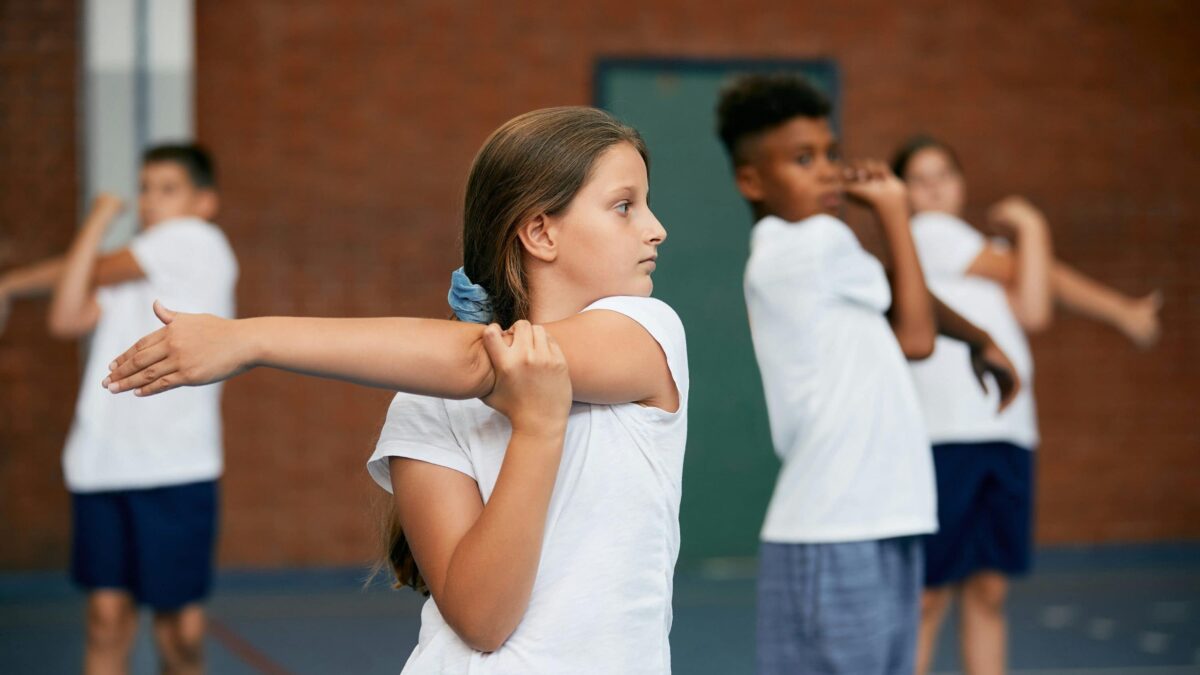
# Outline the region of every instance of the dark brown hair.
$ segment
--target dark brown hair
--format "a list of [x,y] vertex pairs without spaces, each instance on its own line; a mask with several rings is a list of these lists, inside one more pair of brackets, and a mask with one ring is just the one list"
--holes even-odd
[[946,155],[957,172],[962,174],[962,165],[953,149],[946,143],[928,134],[917,134],[906,140],[894,153],[891,164],[894,174],[904,181],[908,166],[914,156],[922,150],[933,148],[942,151]]
[[745,146],[747,141],[799,117],[811,119],[824,119],[830,116],[832,107],[826,96],[804,77],[793,73],[782,72],[769,74],[748,74],[739,76],[727,83],[721,90],[716,108],[717,132],[733,164],[737,166],[747,162]]
[[519,227],[538,212],[554,215],[563,212],[590,175],[594,162],[605,150],[621,142],[631,143],[648,163],[646,147],[637,131],[623,124],[602,110],[586,107],[557,107],[530,112],[508,121],[491,135],[474,160],[467,182],[464,207],[462,237],[464,271],[471,281],[483,287],[491,298],[495,321],[505,327],[528,316],[530,302],[522,261],[522,249],[518,234]]
[[[620,143],[630,143],[649,165],[647,148],[639,133],[602,110],[588,107],[557,107],[533,111],[509,120],[488,138],[474,160],[467,182],[462,225],[463,264],[466,275],[490,294],[495,322],[505,327],[529,316],[530,298],[524,267],[522,245],[518,236],[520,226],[539,213],[552,215],[564,212],[591,175],[595,162],[606,150]],[[430,592],[418,568],[392,506],[381,530],[385,543],[386,563],[381,562],[376,571],[386,564],[394,572],[397,587],[409,586],[426,595]]]
[[186,172],[193,186],[200,189],[216,189],[216,169],[210,153],[203,147],[198,144],[191,143],[163,144],[149,148],[142,153],[142,166],[160,163],[174,163],[182,167]]

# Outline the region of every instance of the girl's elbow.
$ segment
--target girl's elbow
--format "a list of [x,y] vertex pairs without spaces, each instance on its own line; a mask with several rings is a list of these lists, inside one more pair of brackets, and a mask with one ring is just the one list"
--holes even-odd
[[88,329],[79,323],[57,315],[51,314],[47,321],[47,330],[50,336],[56,340],[67,341],[76,339],[87,333]]
[[509,634],[486,634],[474,636],[472,640],[464,638],[464,641],[473,649],[480,652],[488,653],[496,651],[507,641]]
[[481,398],[491,393],[495,383],[495,372],[490,359],[483,345],[482,338],[472,345],[459,371],[462,379],[459,388],[466,394],[461,398]]
[[99,306],[93,301],[85,303],[81,306],[77,306],[69,302],[64,303],[55,298],[51,303],[47,317],[47,331],[53,338],[61,340],[72,340],[85,336],[94,329],[100,318]]
[[506,627],[501,625],[491,617],[481,616],[474,618],[462,618],[456,620],[446,617],[447,622],[450,623],[455,632],[471,649],[482,652],[492,652],[497,650],[507,641],[515,627]]
[[1030,334],[1036,334],[1045,332],[1050,328],[1053,322],[1049,317],[1043,319],[1029,320],[1022,322],[1022,327],[1025,333]]
[[1023,330],[1029,334],[1034,334],[1043,332],[1049,329],[1053,323],[1053,311],[1051,305],[1044,308],[1028,309],[1017,313],[1017,320]]

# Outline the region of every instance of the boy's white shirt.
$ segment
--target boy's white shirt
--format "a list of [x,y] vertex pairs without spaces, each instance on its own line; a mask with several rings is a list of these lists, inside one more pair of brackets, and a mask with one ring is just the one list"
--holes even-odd
[[229,243],[219,228],[198,218],[179,218],[158,223],[136,236],[128,247],[146,277],[97,289],[97,299],[101,312],[90,342],[74,418],[62,460],[67,487],[75,493],[157,487],[216,479],[222,472],[221,386],[184,387],[146,398],[136,398],[131,391],[114,396],[99,385],[108,372],[107,364],[141,337],[162,327],[151,307],[156,299],[172,310],[209,313],[228,318],[234,317],[237,262]]
[[[662,348],[679,393],[680,408],[675,414],[633,403],[614,405],[574,404],[569,415],[561,463],[547,514],[542,554],[528,608],[516,631],[497,651],[487,654],[472,651],[445,622],[432,598],[426,602],[422,614],[419,641],[404,670],[405,675],[433,673],[522,674],[528,673],[662,675],[670,672],[669,642],[673,571],[679,548],[678,514],[686,434],[689,378],[684,328],[673,310],[660,300],[638,297],[611,297],[595,302],[583,311],[607,310],[624,314],[642,325]],[[506,418],[476,399],[457,401],[400,393],[394,398],[367,470],[380,486],[391,492],[389,458],[404,457],[429,462],[464,473],[476,481],[485,502],[491,497],[512,429]]]
[[953,310],[988,333],[1014,364],[1023,386],[1013,402],[1003,413],[997,413],[999,394],[993,382],[989,382],[989,393],[984,393],[968,364],[969,353],[965,344],[942,337],[937,340],[934,354],[930,358],[912,364],[912,371],[931,439],[934,444],[997,441],[1006,441],[1033,450],[1039,442],[1033,386],[1033,363],[1027,338],[1015,317],[1003,286],[991,280],[966,274],[967,270],[988,244],[984,236],[960,218],[944,213],[926,212],[914,216],[911,223],[914,241],[930,290]]
[[930,448],[907,363],[885,315],[891,303],[891,291],[880,262],[863,249],[848,225],[830,215],[816,215],[794,224],[772,216],[761,219],[753,229],[744,287],[756,357],[763,381],[774,447],[782,464],[760,537],[765,541],[779,543],[821,543],[872,540],[933,532],[936,528],[936,497]]

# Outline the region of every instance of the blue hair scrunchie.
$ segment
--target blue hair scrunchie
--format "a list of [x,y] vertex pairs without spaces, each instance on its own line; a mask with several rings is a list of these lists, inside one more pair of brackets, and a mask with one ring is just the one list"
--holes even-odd
[[452,273],[451,286],[448,295],[448,303],[460,321],[484,324],[492,322],[493,312],[491,300],[486,290],[478,284],[472,283],[461,266]]

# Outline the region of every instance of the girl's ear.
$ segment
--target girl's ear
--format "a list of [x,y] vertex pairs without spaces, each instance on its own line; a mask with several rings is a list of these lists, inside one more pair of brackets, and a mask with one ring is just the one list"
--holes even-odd
[[754,202],[760,202],[764,199],[764,195],[761,178],[757,168],[750,164],[744,164],[737,167],[735,171],[735,182],[738,189],[741,194],[747,201]]
[[544,213],[540,213],[525,221],[518,229],[518,235],[526,252],[535,258],[544,262],[553,262],[557,257],[557,247],[559,222]]

